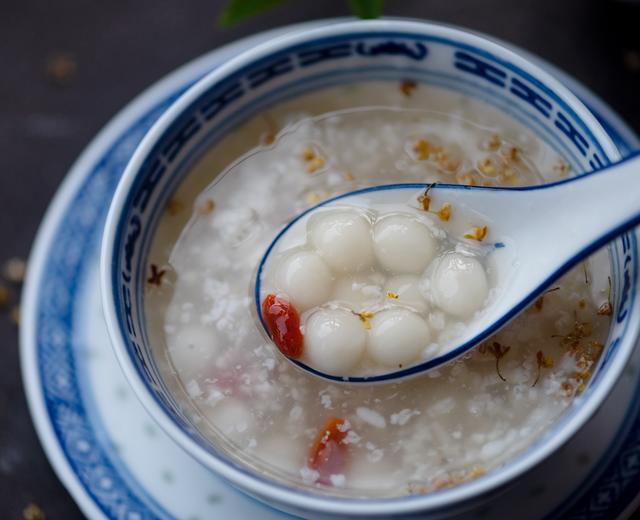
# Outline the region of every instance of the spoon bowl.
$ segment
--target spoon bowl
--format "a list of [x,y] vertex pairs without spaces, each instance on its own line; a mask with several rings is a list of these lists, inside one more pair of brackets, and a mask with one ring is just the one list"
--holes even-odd
[[640,223],[640,153],[625,160],[579,177],[539,186],[508,188],[442,184],[397,184],[377,186],[357,190],[328,199],[298,215],[285,226],[268,247],[258,267],[254,297],[260,322],[268,335],[268,330],[261,306],[263,273],[275,250],[282,247],[297,247],[302,229],[313,215],[330,208],[385,206],[394,211],[401,207],[419,209],[419,201],[426,193],[435,208],[449,203],[455,215],[446,225],[449,233],[458,233],[468,228],[483,229],[484,236],[477,242],[490,266],[493,288],[484,308],[470,319],[464,332],[453,341],[414,364],[371,375],[335,375],[314,368],[300,359],[288,358],[299,367],[317,376],[334,381],[353,383],[385,382],[407,378],[432,370],[464,354],[499,330],[541,296],[556,279],[605,244]]

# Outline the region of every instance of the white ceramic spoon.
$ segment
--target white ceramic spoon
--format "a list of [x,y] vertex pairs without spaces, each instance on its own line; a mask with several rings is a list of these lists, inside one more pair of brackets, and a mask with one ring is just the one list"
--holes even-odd
[[[493,270],[496,294],[479,316],[471,321],[467,330],[454,344],[444,346],[438,355],[415,365],[367,377],[344,377],[323,373],[295,359],[290,360],[304,369],[323,378],[354,383],[386,381],[410,377],[435,368],[463,354],[496,332],[538,298],[554,280],[595,251],[619,235],[640,223],[640,153],[613,165],[578,177],[546,185],[517,188],[484,187],[442,184],[431,185],[429,193],[434,208],[448,201],[453,209],[452,225],[462,217],[457,227],[488,226],[487,237],[477,244],[484,248]],[[380,204],[412,204],[417,207],[416,199],[428,186],[421,184],[393,184],[362,189],[327,200],[298,216],[285,227],[267,250],[260,265],[256,287],[256,304],[260,315],[260,273],[275,245],[287,239],[288,234],[319,209],[334,206],[357,206],[370,207],[371,203]]]

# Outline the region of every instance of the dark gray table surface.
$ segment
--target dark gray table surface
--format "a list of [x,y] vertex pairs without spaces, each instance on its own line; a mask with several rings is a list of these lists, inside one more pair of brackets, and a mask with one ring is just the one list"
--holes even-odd
[[[44,211],[74,159],[97,132],[131,98],[176,67],[224,43],[264,29],[311,19],[347,15],[345,0],[311,1],[294,0],[268,13],[225,30],[215,23],[224,2],[217,0],[114,0],[101,2],[81,0],[0,0],[0,262],[12,256],[26,257]],[[491,34],[530,50],[570,73],[606,100],[636,131],[640,131],[640,1],[606,0],[387,0],[385,11],[387,15],[419,17],[456,24]],[[22,518],[27,504],[36,503],[50,519],[71,519],[82,516],[69,495],[59,482],[41,449],[26,405],[19,367],[18,331],[6,308],[0,312],[0,519]],[[57,75],[48,71],[54,65]]]

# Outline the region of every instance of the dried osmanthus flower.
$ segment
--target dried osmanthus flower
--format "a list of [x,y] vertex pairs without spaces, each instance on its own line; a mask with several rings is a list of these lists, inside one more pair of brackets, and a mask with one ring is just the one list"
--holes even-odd
[[371,328],[371,324],[370,320],[374,315],[375,313],[371,311],[365,310],[358,312],[352,311],[361,321],[363,325],[363,326],[366,330],[370,330]]
[[559,176],[561,177],[565,177],[571,170],[571,166],[566,162],[562,160],[559,160],[553,168],[554,172]]
[[166,208],[167,211],[170,216],[174,216],[181,212],[184,208],[184,204],[176,198],[173,198],[168,201]]
[[478,182],[475,176],[475,171],[468,171],[467,173],[461,174],[456,175],[456,183],[472,186],[478,185]]
[[591,322],[580,321],[576,318],[574,322],[573,329],[568,333],[564,335],[559,334],[552,335],[553,338],[560,338],[562,345],[569,347],[570,352],[574,352],[580,345],[581,340],[591,336],[593,332],[593,327]]
[[308,192],[305,196],[305,200],[307,204],[312,205],[317,204],[326,199],[330,196],[330,193],[326,191],[321,191],[313,190]]
[[450,220],[452,211],[451,212],[452,205],[449,203],[444,203],[440,209],[436,212],[435,212],[439,219],[443,221],[448,221]]
[[431,190],[435,184],[430,184],[425,190],[425,192],[417,198],[418,203],[420,203],[423,210],[435,214],[441,221],[449,221],[451,217],[452,213],[452,205],[446,201],[439,210],[435,211],[430,210],[431,204],[431,199],[429,195]]
[[567,382],[563,382],[560,388],[562,397],[567,397],[567,398],[572,396],[574,391],[573,385],[571,383]]
[[429,195],[429,193],[433,186],[433,183],[426,188],[424,193],[417,198],[417,200],[421,205],[423,210],[428,212],[429,210],[430,212],[431,199]]
[[477,169],[482,173],[486,175],[491,176],[496,173],[496,167],[493,162],[491,158],[486,158],[478,162]]
[[502,144],[502,140],[499,135],[495,134],[493,134],[489,140],[485,143],[485,148],[491,151],[495,151],[499,150]]
[[581,264],[583,268],[585,283],[588,287],[590,284],[590,279],[588,269],[586,263],[587,262],[582,262],[582,264]]
[[474,226],[470,233],[466,233],[464,236],[465,239],[481,241],[487,236],[488,232],[488,226],[485,225],[481,226]]
[[540,349],[536,354],[537,374],[535,379],[531,387],[535,387],[539,380],[541,373],[542,368],[552,368],[554,365],[554,360],[549,356],[545,356],[543,352]]
[[208,198],[196,207],[196,211],[199,215],[204,216],[211,214],[215,208],[215,203],[213,199]]
[[417,83],[413,80],[407,79],[400,82],[400,90],[404,96],[409,97],[411,96],[413,92],[417,89]]
[[416,161],[425,161],[431,159],[435,162],[438,167],[445,172],[454,173],[460,168],[461,161],[456,158],[451,156],[451,151],[447,148],[443,146],[434,145],[424,138],[420,138],[413,144],[413,156]]
[[420,139],[413,145],[413,150],[415,154],[415,158],[420,161],[424,161],[428,159],[434,150],[431,144],[425,139]]
[[521,152],[519,148],[515,146],[513,146],[508,149],[508,151],[500,156],[505,163],[515,162],[519,161],[521,156]]
[[156,264],[150,264],[150,269],[151,273],[147,280],[148,284],[153,286],[160,287],[162,284],[163,278],[167,270],[159,268]]
[[496,341],[489,343],[484,343],[479,346],[478,349],[480,353],[488,353],[492,354],[495,358],[495,365],[497,374],[502,381],[506,382],[506,378],[504,378],[500,370],[500,360],[510,351],[511,347],[504,345]]
[[310,147],[306,147],[303,151],[303,159],[306,164],[308,173],[312,174],[316,172],[325,166],[325,159],[318,155],[315,150]]
[[544,304],[544,300],[545,296],[556,291],[560,290],[560,287],[555,287],[545,291],[539,298],[538,297],[534,303],[533,308],[538,311],[542,311]]
[[439,168],[444,171],[450,173],[455,173],[459,169],[461,162],[454,157],[452,159],[450,152],[444,147],[438,147],[435,151],[435,159]]

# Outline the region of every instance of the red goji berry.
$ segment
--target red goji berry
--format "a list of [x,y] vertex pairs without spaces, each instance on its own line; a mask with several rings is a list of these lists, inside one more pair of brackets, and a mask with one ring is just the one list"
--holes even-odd
[[334,417],[330,417],[318,434],[316,438],[309,454],[308,463],[309,467],[319,472],[320,476],[320,481],[327,483],[330,475],[341,473],[345,463],[347,445],[343,442],[347,434],[348,430],[345,426],[345,420]]
[[291,303],[270,293],[263,302],[262,307],[262,314],[269,334],[272,339],[278,348],[286,357],[297,358],[301,356],[303,351],[303,336],[300,330],[300,320],[298,312]]

